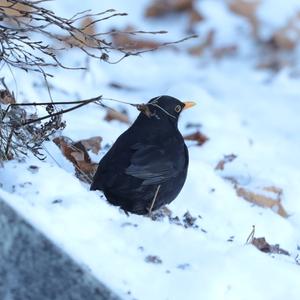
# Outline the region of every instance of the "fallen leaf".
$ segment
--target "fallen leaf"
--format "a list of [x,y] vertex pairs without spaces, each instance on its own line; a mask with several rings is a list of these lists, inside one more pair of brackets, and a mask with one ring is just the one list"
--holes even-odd
[[258,19],[256,15],[257,10],[261,2],[261,0],[231,0],[229,3],[229,9],[233,12],[247,19],[252,27],[253,33],[256,37],[258,33],[259,24]]
[[215,170],[224,170],[225,164],[229,163],[230,162],[231,162],[237,158],[237,155],[233,154],[228,154],[230,155],[224,155],[224,158],[223,159],[219,161],[215,168]]
[[256,191],[253,191],[237,185],[235,185],[235,188],[238,196],[239,196],[250,202],[263,207],[267,207],[272,209],[275,212],[281,216],[285,218],[289,217],[281,202],[282,191],[283,190],[279,188],[274,186],[266,187],[261,188]]
[[105,120],[109,122],[113,120],[117,120],[121,122],[126,124],[130,124],[129,118],[127,114],[125,112],[121,112],[108,108],[107,111],[106,115],[104,119]]
[[287,251],[281,248],[280,248],[279,244],[272,245],[268,243],[264,237],[257,238],[253,237],[251,244],[253,245],[259,250],[266,253],[279,254],[287,255],[290,256],[290,253]]
[[[81,141],[74,142],[70,139],[64,136],[53,139],[53,141],[60,149],[65,157],[74,165],[75,169],[75,175],[82,181],[90,183],[94,174],[95,174],[98,164],[92,162],[88,153],[84,145]],[[91,146],[88,142],[88,147],[97,147],[95,146]],[[87,140],[84,140],[86,144]]]
[[101,146],[102,138],[100,136],[96,136],[88,139],[86,139],[79,141],[83,144],[84,148],[88,151],[91,150],[94,154],[98,154],[101,148]]
[[204,17],[194,8],[193,7],[190,11],[190,24],[192,25],[196,23],[200,22],[204,20]]
[[279,55],[272,55],[272,52],[270,51],[269,50],[268,57],[262,57],[260,62],[257,64],[256,68],[259,69],[266,69],[270,70],[274,72],[277,72],[286,67],[291,66],[291,62],[287,60],[283,57]]
[[14,94],[9,91],[10,90],[5,89],[4,90],[0,90],[0,102],[4,104],[15,104],[16,102],[14,95]]
[[252,203],[265,208],[271,208],[275,212],[286,219],[289,216],[282,204],[282,197],[283,191],[280,187],[275,186],[253,187],[246,187],[240,184],[236,178],[228,176],[223,178],[231,182],[235,189],[238,196]]
[[197,145],[201,146],[209,140],[209,138],[198,130],[196,132],[188,135],[185,135],[184,138],[186,140],[192,141],[196,141],[197,143]]
[[5,0],[0,0],[0,4],[1,10],[2,10],[1,15],[5,14],[12,17],[28,17],[30,16],[30,12],[34,9],[28,5],[21,3],[15,3],[13,4],[12,2]]
[[287,24],[278,30],[274,33],[272,38],[271,41],[277,48],[285,50],[293,50],[298,44],[300,40],[300,29],[299,25],[300,21],[300,12],[298,12],[292,17],[288,20]]
[[188,14],[189,18],[189,24],[187,30],[189,32],[194,32],[193,27],[196,23],[203,21],[204,19],[203,15],[196,9],[195,4],[195,0],[156,0],[146,9],[145,16],[151,18],[158,18],[162,17],[166,15],[182,13]]

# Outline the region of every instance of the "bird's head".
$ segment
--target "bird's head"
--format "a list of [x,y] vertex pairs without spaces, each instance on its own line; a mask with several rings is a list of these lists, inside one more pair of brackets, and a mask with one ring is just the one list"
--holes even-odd
[[146,110],[143,112],[149,117],[153,117],[158,119],[167,120],[173,121],[177,123],[179,116],[180,115],[182,111],[195,105],[197,103],[191,102],[182,102],[175,98],[170,96],[162,95],[164,96],[159,96],[152,99],[146,104]]

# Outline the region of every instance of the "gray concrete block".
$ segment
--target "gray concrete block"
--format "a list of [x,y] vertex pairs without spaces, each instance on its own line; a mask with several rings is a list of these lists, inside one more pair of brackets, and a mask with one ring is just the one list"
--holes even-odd
[[87,268],[81,266],[45,236],[30,224],[10,206],[4,201],[0,199],[0,300],[84,300],[118,300],[120,298],[106,286],[94,277]]

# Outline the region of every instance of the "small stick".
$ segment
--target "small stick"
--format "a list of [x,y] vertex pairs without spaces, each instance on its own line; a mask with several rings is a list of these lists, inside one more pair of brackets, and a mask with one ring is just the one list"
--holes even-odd
[[53,105],[65,105],[78,104],[88,102],[88,103],[92,100],[90,99],[87,99],[85,100],[66,101],[59,101],[43,102],[39,102],[21,103],[15,103],[9,105],[11,106],[36,106]]
[[245,244],[252,243],[255,233],[255,225],[252,225],[252,230],[247,239]]
[[151,214],[153,208],[158,194],[159,190],[161,186],[162,185],[158,185],[158,186],[153,199],[150,207],[148,211],[149,211],[149,214]]
[[[11,107],[16,106],[37,106],[54,105],[58,105],[63,104],[67,105],[76,104],[86,104],[97,101],[102,99],[102,95],[101,95],[94,98],[82,100],[70,101],[61,101],[43,102],[39,102],[21,103],[15,103],[9,104],[4,113],[4,116],[2,116],[2,120],[3,120]],[[63,113],[62,111],[61,113]]]

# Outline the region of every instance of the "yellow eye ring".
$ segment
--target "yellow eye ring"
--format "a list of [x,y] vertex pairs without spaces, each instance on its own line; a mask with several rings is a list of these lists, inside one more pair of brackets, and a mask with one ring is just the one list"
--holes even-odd
[[181,110],[181,107],[182,106],[178,105],[175,107],[175,110],[178,114]]

